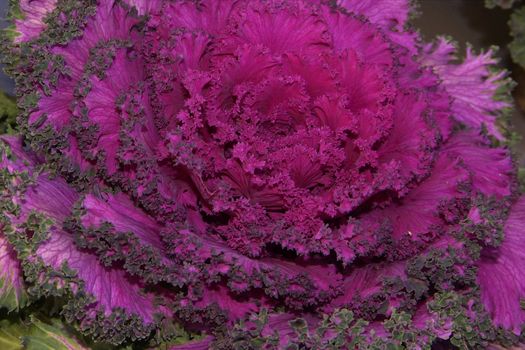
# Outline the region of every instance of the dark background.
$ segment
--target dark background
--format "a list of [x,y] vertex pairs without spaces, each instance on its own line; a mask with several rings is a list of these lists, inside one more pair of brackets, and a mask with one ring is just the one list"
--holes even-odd
[[[484,8],[484,0],[420,0],[419,12],[422,14],[414,21],[415,27],[419,28],[425,39],[429,41],[437,35],[448,35],[457,40],[463,52],[468,42],[476,49],[489,48],[492,44],[500,47],[499,55],[501,59],[501,64],[512,72],[513,79],[520,83],[514,93],[517,107],[512,117],[512,123],[514,127],[521,135],[525,135],[525,116],[519,107],[521,105],[525,110],[525,74],[523,70],[512,63],[506,46],[511,41],[507,24],[511,11],[497,8],[491,10]],[[14,86],[11,80],[0,72],[0,89],[12,95]],[[7,23],[5,14],[7,9],[8,0],[0,0],[0,28],[6,27]],[[517,147],[520,165],[525,167],[525,140],[521,140]]]

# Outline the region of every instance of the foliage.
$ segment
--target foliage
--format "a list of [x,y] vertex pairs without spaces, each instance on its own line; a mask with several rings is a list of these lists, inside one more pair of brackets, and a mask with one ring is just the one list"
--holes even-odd
[[[19,135],[0,137],[0,305],[22,322],[3,321],[5,344],[32,348],[297,349],[427,349],[441,341],[472,349],[519,343],[525,318],[520,302],[525,296],[525,199],[519,197],[517,174],[505,141],[511,135],[501,120],[508,112],[510,82],[505,71],[498,71],[493,49],[478,54],[468,47],[466,57],[457,59],[455,44],[445,37],[426,44],[408,23],[414,7],[408,0],[272,0],[268,1],[70,0],[21,0],[12,4],[12,26],[5,32],[5,64],[17,87]],[[50,300],[58,301],[54,307],[37,313],[33,308]]]
[[4,93],[0,91],[0,133],[4,134],[7,133],[14,133],[15,126],[16,122],[15,120],[17,115],[17,108],[14,99],[8,96]]

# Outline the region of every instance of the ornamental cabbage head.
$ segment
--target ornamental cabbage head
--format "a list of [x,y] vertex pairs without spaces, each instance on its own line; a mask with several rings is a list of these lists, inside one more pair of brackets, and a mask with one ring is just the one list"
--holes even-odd
[[115,344],[143,341],[158,347],[175,339],[181,326],[198,340],[172,349],[286,348],[293,345],[313,349],[385,346],[427,347],[440,340],[479,349],[505,339],[506,344],[518,341],[525,319],[525,199],[519,199],[515,171],[498,117],[510,104],[501,93],[509,83],[504,72],[494,71],[493,51],[476,54],[468,47],[464,61],[457,61],[455,45],[443,37],[427,44],[407,23],[412,9],[408,0],[220,0],[180,1],[158,0],[19,0],[6,62],[18,88],[20,136],[2,136],[1,165],[0,301],[12,311],[37,298],[54,296],[66,299],[62,312],[69,322],[94,339]]

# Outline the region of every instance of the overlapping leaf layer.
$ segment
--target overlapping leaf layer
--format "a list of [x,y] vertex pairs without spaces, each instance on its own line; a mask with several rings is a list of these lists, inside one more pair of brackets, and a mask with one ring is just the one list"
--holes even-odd
[[386,344],[429,346],[438,337],[475,347],[499,340],[517,341],[525,318],[520,303],[525,296],[524,201],[517,198],[514,168],[496,119],[509,104],[499,94],[507,82],[504,73],[493,72],[492,51],[477,55],[469,50],[463,63],[455,62],[455,47],[444,38],[428,45],[406,26],[411,6],[404,0],[345,0],[329,2],[311,0],[223,1],[99,0],[20,0],[12,32],[9,69],[17,82],[22,137],[2,137],[2,232],[0,236],[0,302],[11,309],[20,308],[27,299],[55,295],[70,299],[63,312],[79,329],[99,340],[117,344],[157,337],[169,340],[169,329],[181,324],[193,334],[208,334],[180,349],[230,348],[265,345],[280,348],[293,344],[319,349],[354,344],[371,347]]

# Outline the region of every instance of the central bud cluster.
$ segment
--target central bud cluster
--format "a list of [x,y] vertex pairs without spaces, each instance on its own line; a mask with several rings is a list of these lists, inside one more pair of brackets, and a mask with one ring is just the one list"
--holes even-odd
[[[435,136],[427,120],[422,119],[423,112],[429,108],[418,93],[405,88],[395,80],[399,70],[393,63],[391,44],[370,27],[351,15],[301,2],[247,2],[237,7],[233,16],[221,17],[228,9],[217,3],[215,20],[206,22],[184,16],[185,7],[177,4],[151,21],[144,47],[148,74],[152,76],[156,112],[163,121],[159,152],[163,161],[172,163],[182,182],[189,178],[197,195],[200,209],[214,234],[218,234],[233,248],[251,256],[272,253],[266,249],[274,243],[302,254],[317,252],[328,254],[353,236],[347,225],[348,217],[368,205],[373,198],[385,202],[404,196],[412,180],[425,176]],[[404,141],[411,129],[416,129],[421,134]]]

